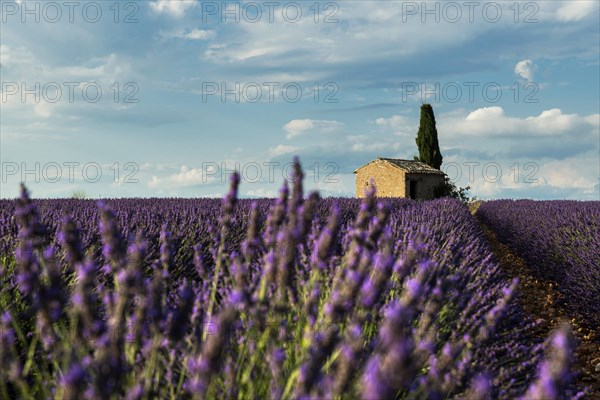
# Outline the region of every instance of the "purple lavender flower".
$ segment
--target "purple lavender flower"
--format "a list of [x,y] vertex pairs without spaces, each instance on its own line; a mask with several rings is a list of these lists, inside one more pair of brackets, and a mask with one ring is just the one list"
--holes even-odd
[[236,313],[233,307],[226,307],[219,315],[217,325],[220,329],[214,334],[209,335],[207,343],[203,346],[201,356],[197,359],[190,358],[188,362],[188,369],[190,373],[190,378],[186,386],[188,393],[198,396],[203,397],[209,388],[210,383],[213,376],[219,374],[222,364],[222,356],[231,338],[229,333],[236,317]]
[[16,258],[19,269],[16,281],[21,292],[29,301],[35,311],[39,306],[39,298],[38,294],[40,289],[41,281],[41,268],[37,256],[34,252],[33,242],[26,240],[20,244],[15,253]]
[[172,235],[167,229],[166,224],[161,228],[160,237],[160,258],[163,271],[168,273],[172,270],[173,266],[173,259],[174,253],[172,245]]
[[139,383],[130,388],[127,392],[125,396],[125,400],[141,400],[144,398],[145,392],[143,384]]
[[98,202],[98,207],[100,210],[101,218],[99,226],[102,239],[103,247],[102,252],[107,262],[110,263],[111,270],[119,270],[124,266],[127,247],[117,224],[116,217],[112,210],[107,205],[102,202]]
[[361,325],[355,323],[347,329],[345,338],[340,347],[341,352],[335,366],[332,370],[331,383],[327,384],[327,389],[324,395],[329,398],[345,395],[354,381],[357,373],[356,365],[360,364],[361,357],[365,349]]
[[20,191],[20,196],[16,202],[15,214],[19,230],[18,236],[21,241],[31,241],[32,247],[39,248],[44,242],[47,229],[42,223],[36,207],[31,200],[28,192],[24,184],[21,184]]
[[414,354],[414,342],[412,336],[411,322],[414,314],[413,303],[408,296],[399,302],[393,302],[386,308],[385,317],[379,336],[379,342],[375,353],[368,362],[366,371],[362,376],[363,388],[363,397],[370,398],[375,395],[384,395],[380,398],[388,398],[401,389],[406,389],[416,376],[417,372],[422,366],[422,360],[418,360]]
[[283,385],[285,376],[284,377],[283,365],[286,359],[285,350],[276,346],[270,353],[267,359],[271,374],[270,392],[271,398],[276,399],[281,398],[284,389]]
[[571,329],[569,325],[562,325],[554,334],[551,339],[550,346],[546,359],[539,368],[538,372],[538,376],[535,382],[531,384],[527,391],[521,399],[544,398],[542,399],[556,400],[570,382],[572,376],[569,370],[572,356],[573,340]]
[[76,264],[84,261],[84,252],[81,243],[81,238],[80,231],[75,222],[70,216],[65,216],[62,220],[61,229],[57,235],[58,241],[65,253],[65,258],[71,270],[74,270]]
[[284,182],[280,190],[280,195],[268,216],[266,225],[265,238],[265,243],[268,248],[273,248],[277,240],[279,229],[285,218],[288,210],[287,205],[289,193],[289,189],[287,181]]
[[177,308],[171,311],[170,315],[168,316],[169,338],[173,343],[180,341],[186,334],[190,317],[192,311],[194,299],[194,293],[190,284],[185,279],[179,289],[179,299]]
[[62,391],[63,397],[61,398],[68,399],[77,400],[83,397],[89,380],[90,378],[87,369],[89,366],[89,360],[82,362],[76,362],[71,365],[68,370],[63,376],[60,383],[60,390]]
[[374,354],[368,361],[363,375],[361,379],[361,397],[365,399],[388,399],[393,398],[395,394],[394,390],[386,380],[381,370],[380,365],[382,361],[380,357]]
[[294,397],[306,396],[310,394],[313,387],[318,384],[322,376],[321,369],[325,361],[331,354],[339,340],[339,329],[334,325],[327,325],[324,330],[315,332],[311,339],[311,344],[307,358],[302,364],[300,370],[294,395]]
[[12,319],[10,315],[7,311],[3,311],[0,317],[0,365],[4,366],[0,370],[0,379],[4,380],[5,382],[9,380],[9,366],[16,364],[20,364],[19,358],[15,352],[14,346],[16,341],[15,332],[11,325]]
[[492,388],[491,383],[488,377],[484,375],[477,375],[473,380],[468,391],[465,395],[465,399],[470,400],[486,400],[490,398],[492,393],[491,392]]
[[71,300],[74,312],[77,316],[78,325],[77,330],[79,339],[85,344],[89,340],[95,340],[100,338],[106,332],[107,328],[106,322],[102,316],[99,306],[100,302],[97,291],[97,278],[98,269],[96,264],[90,260],[76,266],[77,283],[72,295]]
[[246,264],[251,264],[255,259],[261,247],[262,242],[262,238],[260,234],[260,223],[261,225],[260,215],[258,209],[258,205],[256,202],[252,202],[247,231],[245,240],[242,243],[242,251]]
[[334,205],[332,212],[327,225],[323,229],[320,234],[319,239],[316,245],[316,249],[313,253],[313,263],[317,268],[324,269],[326,268],[326,263],[330,258],[332,254],[337,250],[336,242],[341,223],[340,211],[338,206]]

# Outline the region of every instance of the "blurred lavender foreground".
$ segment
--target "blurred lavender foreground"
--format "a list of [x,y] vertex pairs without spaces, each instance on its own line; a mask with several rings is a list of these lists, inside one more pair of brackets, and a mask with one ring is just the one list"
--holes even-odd
[[[0,201],[1,268],[0,275],[0,398],[130,398],[220,398],[511,399],[550,399],[583,398],[583,388],[573,387],[569,370],[572,346],[569,326],[564,326],[545,343],[534,343],[526,333],[534,324],[512,300],[519,283],[503,276],[467,206],[449,199],[421,202],[388,199],[377,202],[372,191],[363,202],[352,199],[320,199],[316,192],[304,197],[300,164],[296,161],[294,179],[282,187],[278,200],[237,201],[238,175],[232,179],[230,192],[219,205],[215,200],[110,200],[98,206],[87,200],[39,201],[41,216],[24,188],[17,202]],[[73,218],[61,215],[67,209]]]

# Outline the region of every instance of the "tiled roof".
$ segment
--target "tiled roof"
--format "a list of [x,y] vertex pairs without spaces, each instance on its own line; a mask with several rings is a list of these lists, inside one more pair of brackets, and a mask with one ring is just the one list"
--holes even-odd
[[360,169],[373,162],[378,160],[385,161],[399,168],[407,173],[417,173],[438,174],[443,175],[443,172],[428,165],[419,161],[409,160],[378,157],[377,160],[372,161],[356,170],[355,173]]

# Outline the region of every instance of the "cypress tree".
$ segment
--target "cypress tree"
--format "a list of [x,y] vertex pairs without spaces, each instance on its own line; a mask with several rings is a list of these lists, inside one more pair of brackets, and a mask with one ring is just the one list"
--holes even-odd
[[422,162],[427,164],[436,169],[440,169],[443,157],[442,156],[439,147],[435,118],[431,104],[427,104],[422,104],[420,112],[420,124],[416,139],[416,143],[419,151],[419,160]]

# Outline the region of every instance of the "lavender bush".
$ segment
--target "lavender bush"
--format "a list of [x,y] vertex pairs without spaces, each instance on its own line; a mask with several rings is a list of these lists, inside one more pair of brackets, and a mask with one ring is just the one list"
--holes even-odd
[[111,200],[97,205],[85,200],[39,201],[43,219],[24,188],[16,204],[2,202],[2,268],[0,275],[0,398],[30,398],[286,398],[440,399],[444,398],[511,399],[540,394],[549,399],[579,398],[584,394],[570,383],[571,344],[567,326],[545,344],[532,341],[526,333],[535,325],[512,300],[518,284],[502,275],[476,224],[463,204],[452,199],[420,203],[407,200],[376,200],[371,191],[363,202],[351,199],[320,199],[316,192],[304,197],[300,165],[296,162],[294,178],[283,185],[278,200],[237,201],[238,177],[233,177],[230,191],[220,204],[212,200]]
[[492,228],[500,240],[508,245],[525,260],[539,278],[547,279],[555,282],[561,295],[559,299],[561,303],[577,314],[594,329],[600,330],[600,202],[561,201],[502,200],[482,203],[477,213],[486,224]]

